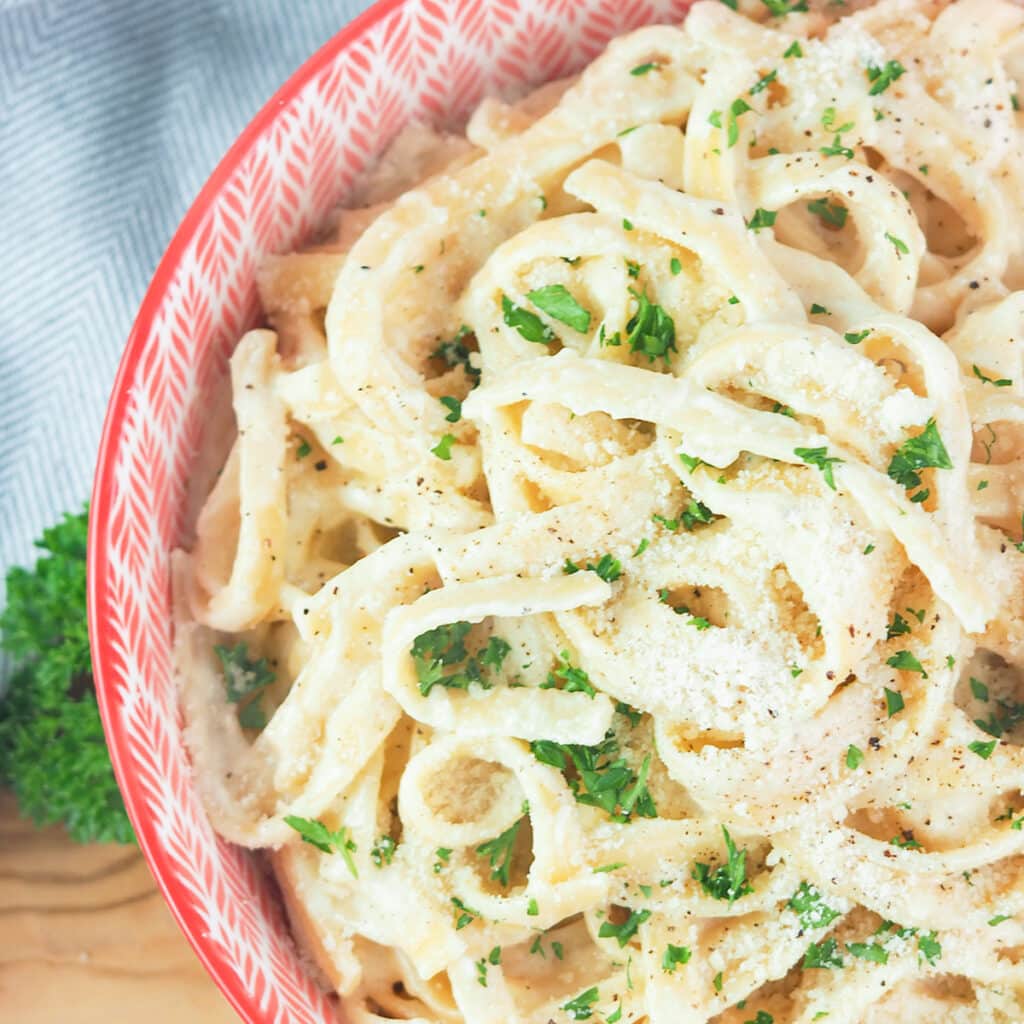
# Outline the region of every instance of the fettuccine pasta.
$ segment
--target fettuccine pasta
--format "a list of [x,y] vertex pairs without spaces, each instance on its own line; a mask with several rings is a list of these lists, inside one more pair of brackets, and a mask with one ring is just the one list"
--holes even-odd
[[1009,0],[886,0],[871,6],[760,0],[696,3],[682,27],[652,26],[618,39],[576,79],[549,84],[519,103],[484,102],[459,138],[415,126],[399,139],[363,196],[313,248],[271,259],[258,278],[268,327],[245,334],[230,361],[236,434],[175,569],[178,674],[196,778],[215,828],[234,843],[269,852],[299,943],[351,1022],[845,1024],[888,1021],[1024,1021],[1024,139],[1024,8]]

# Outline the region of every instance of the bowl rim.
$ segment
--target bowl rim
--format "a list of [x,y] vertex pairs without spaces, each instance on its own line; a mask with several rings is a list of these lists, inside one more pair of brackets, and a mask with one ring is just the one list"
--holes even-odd
[[294,71],[255,114],[221,158],[181,220],[156,267],[131,328],[117,370],[104,417],[91,495],[87,548],[87,607],[88,629],[97,702],[114,773],[141,852],[168,909],[203,966],[229,1004],[243,1020],[250,1020],[250,994],[223,958],[213,956],[205,937],[203,922],[189,904],[186,891],[167,855],[148,833],[144,798],[134,780],[126,775],[120,730],[114,720],[111,694],[116,684],[104,674],[113,642],[106,627],[108,555],[103,539],[115,488],[115,452],[123,430],[130,399],[130,385],[146,352],[146,342],[183,258],[203,226],[208,211],[258,141],[272,131],[280,110],[291,104],[314,79],[336,59],[340,53],[405,4],[407,0],[378,0],[342,27]]

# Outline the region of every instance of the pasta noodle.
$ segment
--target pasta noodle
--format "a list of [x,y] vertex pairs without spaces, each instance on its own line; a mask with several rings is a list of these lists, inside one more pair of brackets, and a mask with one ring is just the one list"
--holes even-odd
[[178,671],[196,778],[215,828],[234,843],[269,851],[299,942],[351,1021],[780,1024],[1024,1020],[1024,119],[1024,8],[1008,0],[885,0],[873,5],[697,2],[681,27],[652,26],[615,40],[576,80],[549,84],[515,105],[488,99],[457,138],[414,125],[397,143],[354,208],[311,249],[271,259],[258,278],[269,327],[243,336],[230,362],[237,436],[175,567]]

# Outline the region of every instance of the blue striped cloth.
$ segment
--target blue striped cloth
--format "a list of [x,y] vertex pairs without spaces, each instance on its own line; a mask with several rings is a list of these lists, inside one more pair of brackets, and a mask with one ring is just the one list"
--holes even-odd
[[370,3],[366,0],[33,0],[0,0],[0,222],[3,226],[0,272],[0,569],[34,559],[31,541],[65,510],[78,509],[89,493],[103,414],[125,339],[155,266],[175,228],[216,163],[257,110],[306,57]]

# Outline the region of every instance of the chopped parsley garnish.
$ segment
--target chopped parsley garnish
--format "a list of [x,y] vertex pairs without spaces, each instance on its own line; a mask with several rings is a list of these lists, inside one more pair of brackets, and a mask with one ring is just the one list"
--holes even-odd
[[681,514],[681,522],[686,531],[692,531],[697,524],[704,524],[711,523],[716,515],[705,505],[701,502],[691,499]]
[[449,433],[443,435],[436,446],[429,450],[439,459],[443,461],[451,461],[451,448],[456,442],[456,437]]
[[[427,697],[435,685],[456,689],[468,689],[471,683],[476,683],[487,689],[492,685],[484,675],[483,666],[499,670],[511,647],[503,638],[491,635],[485,647],[470,657],[465,645],[465,639],[472,625],[464,620],[430,629],[416,637],[410,649],[417,675],[420,693]],[[456,667],[465,662],[464,668]]]
[[641,721],[643,713],[637,710],[625,702],[617,701],[615,707],[615,711],[628,719],[631,728],[635,728]]
[[1012,380],[1004,378],[994,379],[984,374],[976,364],[972,364],[973,375],[983,382],[990,384],[996,387],[1005,387],[1012,386]]
[[832,466],[836,463],[840,463],[844,461],[838,457],[832,457],[827,454],[827,447],[823,446],[815,448],[795,448],[794,453],[806,463],[816,467],[820,470],[828,487],[834,491],[836,490]]
[[643,553],[648,547],[650,542],[648,538],[642,538],[634,552],[632,557],[637,557]]
[[498,836],[482,844],[476,848],[477,855],[487,857],[490,867],[490,879],[499,882],[504,888],[510,884],[510,872],[513,856],[515,842],[521,827],[526,818],[525,814]]
[[863,763],[864,755],[862,751],[857,746],[850,744],[847,749],[845,760],[846,767],[851,770],[856,770]]
[[968,749],[980,757],[985,760],[989,759],[998,743],[998,739],[993,739],[989,741],[974,741],[968,744]]
[[340,435],[336,435],[331,443],[332,446],[344,443],[344,438]]
[[[727,148],[731,148],[737,144],[739,137],[738,117],[752,109],[748,103],[740,97],[733,101],[728,109],[726,121]],[[714,111],[709,117],[709,121],[714,127],[722,128],[720,111]]]
[[855,127],[854,122],[846,122],[838,126],[835,124],[836,118],[836,110],[834,106],[828,106],[824,111],[822,115],[821,122],[823,126],[827,131],[842,134],[852,130]]
[[817,216],[825,223],[840,228],[844,227],[848,214],[847,208],[841,204],[831,204],[823,197],[806,204],[808,211]]
[[391,864],[397,847],[396,841],[390,835],[382,835],[375,843],[371,850],[371,860],[376,867],[380,868]]
[[1007,920],[1012,919],[1013,915],[997,914],[987,921],[988,926],[993,927]]
[[867,79],[871,84],[867,94],[874,96],[882,93],[894,82],[907,71],[898,60],[890,60],[881,68],[869,64],[866,70]]
[[442,405],[450,411],[445,417],[446,421],[454,423],[460,421],[462,414],[462,404],[459,399],[451,396],[442,396],[439,400]]
[[715,899],[728,901],[730,905],[745,895],[754,891],[746,876],[746,863],[747,851],[737,849],[726,827],[721,826],[727,851],[727,863],[712,870],[709,865],[701,862],[696,863],[691,871],[691,875],[708,895]]
[[940,944],[934,931],[929,932],[918,935],[918,949],[922,956],[929,964],[934,965],[938,959],[942,957],[942,949]]
[[592,1008],[599,998],[599,989],[594,986],[568,1001],[561,1008],[575,1021],[585,1021],[590,1019],[593,1012]]
[[[610,583],[618,580],[622,573],[622,563],[606,552],[597,563],[589,562],[585,565],[586,570],[595,572],[600,578]],[[564,574],[570,575],[580,571],[580,566],[568,559],[562,569]]]
[[810,313],[813,315],[832,315],[828,309],[819,303],[813,303],[810,309]]
[[851,345],[855,345],[859,344],[867,338],[872,331],[869,329],[865,329],[859,332],[844,332],[844,340]]
[[849,147],[842,145],[842,136],[836,133],[832,143],[819,149],[822,154],[828,156],[841,156],[847,159],[852,159],[854,155],[854,151]]
[[626,866],[626,862],[614,862],[593,868],[593,873],[610,873],[623,867]]
[[889,844],[902,849],[908,849],[917,850],[921,849],[921,844],[913,836],[912,832],[905,831],[900,835],[894,836],[889,840]]
[[240,705],[237,719],[242,727],[252,729],[263,729],[267,723],[266,716],[261,707],[260,702],[263,691],[275,682],[275,676],[265,658],[252,659],[248,656],[246,643],[242,642],[230,648],[216,644],[213,649],[219,660],[226,685],[226,698],[231,703]]
[[546,345],[558,339],[551,329],[535,314],[512,303],[507,296],[503,295],[502,302],[503,320],[506,325],[513,328],[528,342]]
[[581,333],[588,332],[591,321],[591,313],[581,306],[568,290],[562,284],[552,284],[528,292],[526,297],[541,310],[554,319]]
[[668,973],[673,973],[677,966],[686,964],[690,961],[692,953],[689,947],[670,944],[667,945],[661,961],[662,970]]
[[762,4],[767,8],[771,16],[776,17],[781,17],[791,13],[802,12],[807,12],[808,8],[806,0],[761,0]]
[[766,89],[772,82],[776,80],[778,72],[776,68],[761,77],[750,89],[748,93],[755,95]]
[[438,875],[444,868],[448,866],[449,860],[453,851],[451,848],[436,848],[435,855],[438,859],[433,865],[433,872]]
[[846,949],[853,957],[885,965],[888,961],[888,952],[883,946],[876,942],[868,943],[862,943],[855,942],[846,944]]
[[803,52],[798,40],[794,40],[794,42],[784,51],[783,56],[785,58],[799,58],[803,57]]
[[640,925],[646,921],[651,915],[651,910],[643,910],[639,911],[631,911],[625,921],[617,925],[607,920],[601,924],[598,934],[599,938],[615,938],[620,948],[625,947],[636,933]]
[[915,437],[909,439],[900,446],[892,457],[887,470],[888,476],[909,491],[921,485],[921,478],[918,471],[925,468],[952,469],[952,462],[937,429],[934,418],[928,420],[924,431]]
[[531,897],[528,902],[527,911],[527,916],[539,916],[539,906],[535,897]]
[[469,907],[459,897],[452,897],[450,901],[454,909],[455,923],[456,930],[460,930],[468,925],[481,916],[479,912]]
[[896,669],[916,672],[926,679],[928,675],[919,661],[910,651],[902,650],[887,659],[886,664]]
[[351,839],[348,829],[344,826],[335,831],[331,831],[320,821],[289,815],[282,820],[299,834],[303,841],[312,845],[323,853],[337,853],[341,854],[352,876],[358,879],[358,873],[352,855],[357,849],[355,842]]
[[747,223],[747,228],[756,232],[773,226],[777,216],[777,211],[772,211],[761,208],[756,208],[751,218]]
[[435,351],[431,353],[431,357],[442,359],[449,368],[461,366],[466,376],[472,380],[475,387],[479,381],[481,371],[472,365],[470,358],[470,351],[463,341],[465,337],[472,334],[472,330],[467,325],[463,324],[451,340],[442,342]]
[[845,965],[838,949],[835,938],[830,937],[819,943],[811,943],[805,953],[802,965],[804,969],[840,969]]
[[744,1024],[774,1024],[774,1017],[766,1011],[762,1010],[758,1010],[755,1016],[752,1020],[745,1021]]
[[603,809],[615,822],[626,823],[634,816],[650,818],[658,817],[655,803],[646,785],[651,762],[650,754],[644,759],[639,772],[635,772],[624,759],[618,757],[619,747],[613,733],[609,732],[598,745],[563,744],[548,740],[531,741],[530,748],[537,760],[556,768],[566,775],[568,784],[577,802]]
[[[678,454],[680,459],[690,472],[691,473],[697,468],[704,463],[702,459],[692,456],[680,451]],[[1022,522],[1024,522],[1024,516],[1022,516]]]
[[620,1002],[613,1012],[606,1017],[606,1024],[617,1024],[621,1020],[623,1009],[622,1005]]
[[571,664],[569,651],[563,650],[556,668],[548,674],[546,681],[539,687],[543,689],[561,689],[566,692],[581,692],[592,698],[598,693],[591,683],[588,674],[581,668]]
[[886,639],[891,639],[898,636],[911,633],[911,627],[907,622],[899,613],[895,613],[892,623],[887,628]]
[[630,70],[630,74],[634,76],[640,76],[645,75],[651,71],[660,69],[660,64],[656,62],[648,62],[643,64],[635,66]]
[[898,253],[905,255],[909,254],[909,248],[904,241],[888,232],[885,232],[885,237],[894,247]]
[[303,459],[311,453],[312,448],[308,440],[300,437],[300,442],[296,450],[296,459],[299,460]]
[[632,261],[626,260],[628,276],[634,279],[638,278],[640,271],[640,265]]
[[841,916],[841,912],[835,910],[825,903],[821,893],[816,887],[806,881],[802,881],[798,889],[787,903],[787,907],[797,915],[802,928],[807,930],[825,927],[837,918]]
[[675,325],[671,316],[659,305],[651,302],[645,294],[630,288],[630,294],[637,298],[638,308],[626,325],[628,343],[632,352],[642,352],[652,363],[658,356],[668,361],[670,351],[676,351],[675,336]]
[[670,261],[670,271],[673,276],[677,276],[681,273],[682,267],[681,261],[676,257],[672,257]]

